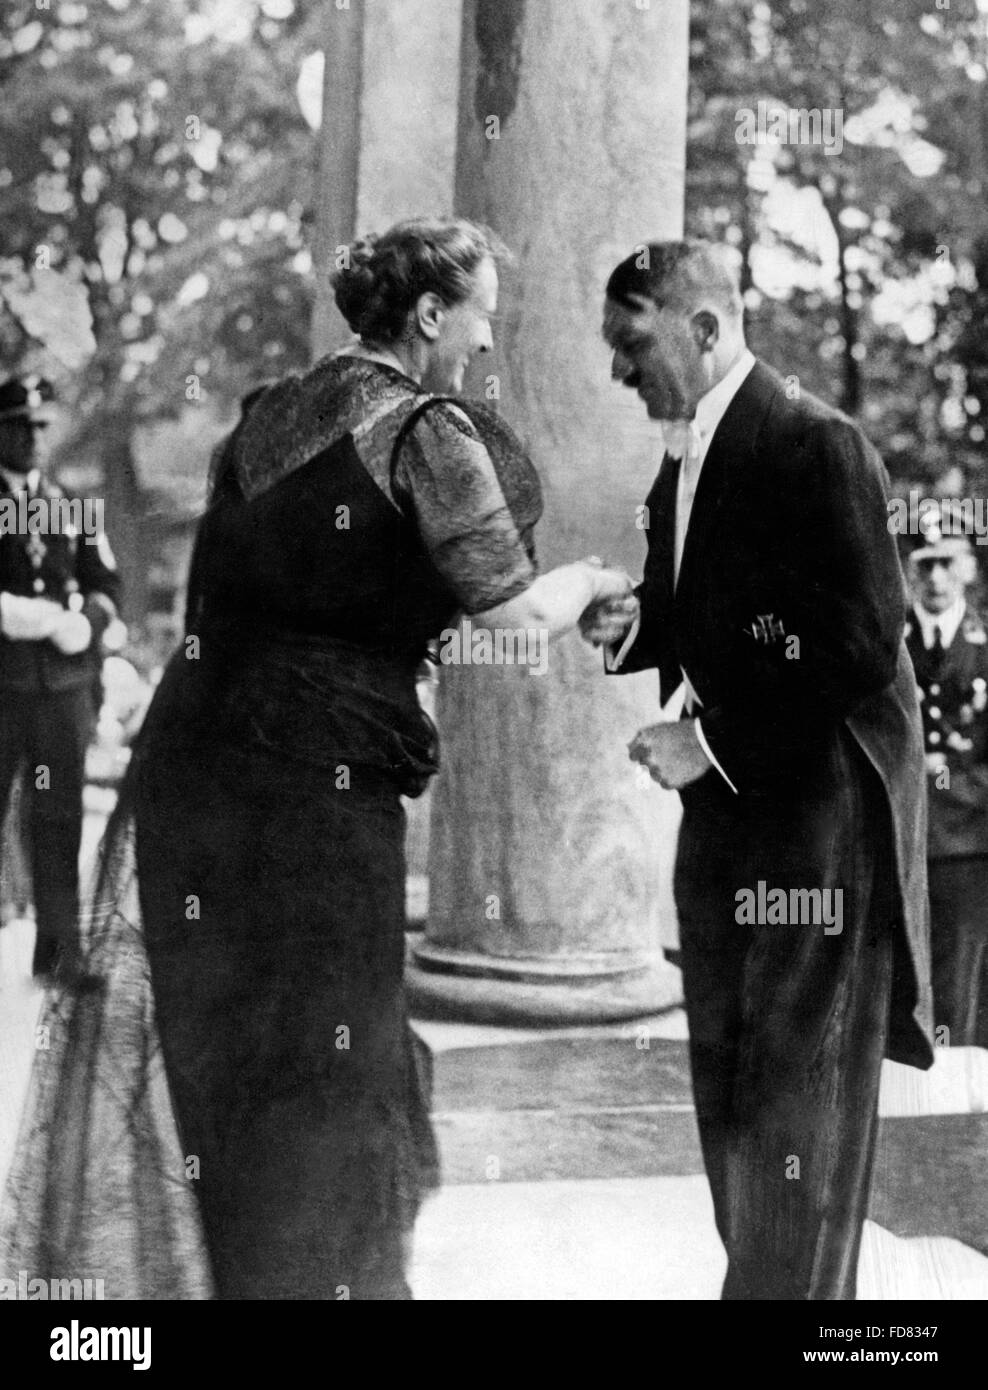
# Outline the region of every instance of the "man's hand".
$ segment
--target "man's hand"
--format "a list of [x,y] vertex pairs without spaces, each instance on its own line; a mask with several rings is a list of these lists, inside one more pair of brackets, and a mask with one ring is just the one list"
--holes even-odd
[[640,730],[629,745],[629,757],[647,768],[652,778],[666,789],[679,789],[699,779],[713,765],[702,748],[696,733],[696,720],[682,720],[674,722],[656,724]]
[[622,640],[639,614],[639,601],[633,593],[624,596],[598,601],[588,606],[579,620],[581,636],[595,647],[612,644]]

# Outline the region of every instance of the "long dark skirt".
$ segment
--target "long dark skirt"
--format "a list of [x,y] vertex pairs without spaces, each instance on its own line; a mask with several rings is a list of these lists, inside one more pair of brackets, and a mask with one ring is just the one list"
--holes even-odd
[[436,1154],[423,1094],[423,1066],[407,1025],[402,992],[404,905],[404,813],[395,783],[381,773],[351,767],[348,780],[260,748],[239,749],[214,745],[205,749],[148,750],[142,761],[135,814],[140,898],[159,1034],[187,1169],[196,1187],[217,1294],[222,1299],[408,1299],[402,1250],[424,1191],[437,1182]]

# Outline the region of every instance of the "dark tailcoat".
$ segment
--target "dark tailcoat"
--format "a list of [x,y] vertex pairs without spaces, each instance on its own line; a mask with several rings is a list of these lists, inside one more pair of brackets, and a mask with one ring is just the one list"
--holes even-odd
[[[648,554],[640,593],[642,626],[621,670],[658,668],[663,703],[687,673],[703,708],[695,710],[711,751],[735,789],[713,768],[685,789],[675,877],[695,1105],[718,1226],[730,1257],[723,1297],[733,1299],[852,1299],[874,1149],[880,1064],[883,1054],[925,1069],[932,1061],[923,740],[915,680],[903,639],[904,588],[897,552],[887,526],[887,477],[878,456],[851,421],[808,395],[792,400],[778,375],[757,362],[726,410],[703,463],[676,586],[673,565],[678,464],[667,456],[648,500]],[[736,910],[739,892],[758,887],[842,893],[843,925],[828,935],[819,919],[781,925],[769,915],[748,926]]]
[[[925,873],[926,819],[922,729],[913,670],[903,638],[903,581],[895,544],[887,528],[887,474],[876,452],[850,420],[806,393],[791,400],[778,374],[757,361],[715,431],[700,477],[677,585],[673,588],[675,469],[664,466],[648,498],[648,555],[642,584],[642,628],[622,667],[624,672],[658,667],[663,704],[674,694],[685,668],[702,704],[702,727],[712,752],[737,789],[751,817],[812,789],[814,803],[826,807],[820,784],[834,764],[833,748],[842,728],[849,732],[880,778],[894,838],[896,878],[904,933],[897,943],[899,988],[889,1042],[889,1057],[926,1068],[930,1063],[929,931]],[[755,838],[755,863],[738,866],[738,885],[778,876],[790,846]],[[799,818],[792,830],[805,835],[808,826]]]

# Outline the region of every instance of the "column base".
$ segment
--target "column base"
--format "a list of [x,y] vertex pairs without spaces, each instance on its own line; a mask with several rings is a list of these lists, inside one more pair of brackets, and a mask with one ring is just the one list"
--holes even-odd
[[420,938],[409,938],[405,975],[407,997],[414,1016],[438,1020],[508,1025],[561,1025],[607,1023],[642,1017],[683,1005],[681,973],[658,953],[608,962],[607,957],[516,960],[436,947]]

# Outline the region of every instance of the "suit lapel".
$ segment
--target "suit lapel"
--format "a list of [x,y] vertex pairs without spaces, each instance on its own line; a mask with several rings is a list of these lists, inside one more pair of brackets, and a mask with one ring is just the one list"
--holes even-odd
[[778,376],[759,361],[755,365],[732,400],[715,432],[702,468],[688,528],[676,591],[677,606],[685,600],[691,587],[702,574],[708,539],[717,521],[733,494],[744,487],[746,471],[754,459],[757,435],[774,398],[782,387]]
[[650,583],[655,592],[655,596],[664,611],[672,601],[677,487],[681,462],[666,454],[648,499],[650,545],[647,559]]
[[659,649],[659,670],[662,698],[667,699],[679,682],[679,665],[673,638],[674,562],[677,487],[681,463],[667,453],[646,502],[648,513],[648,548],[644,577],[650,621],[663,636]]

